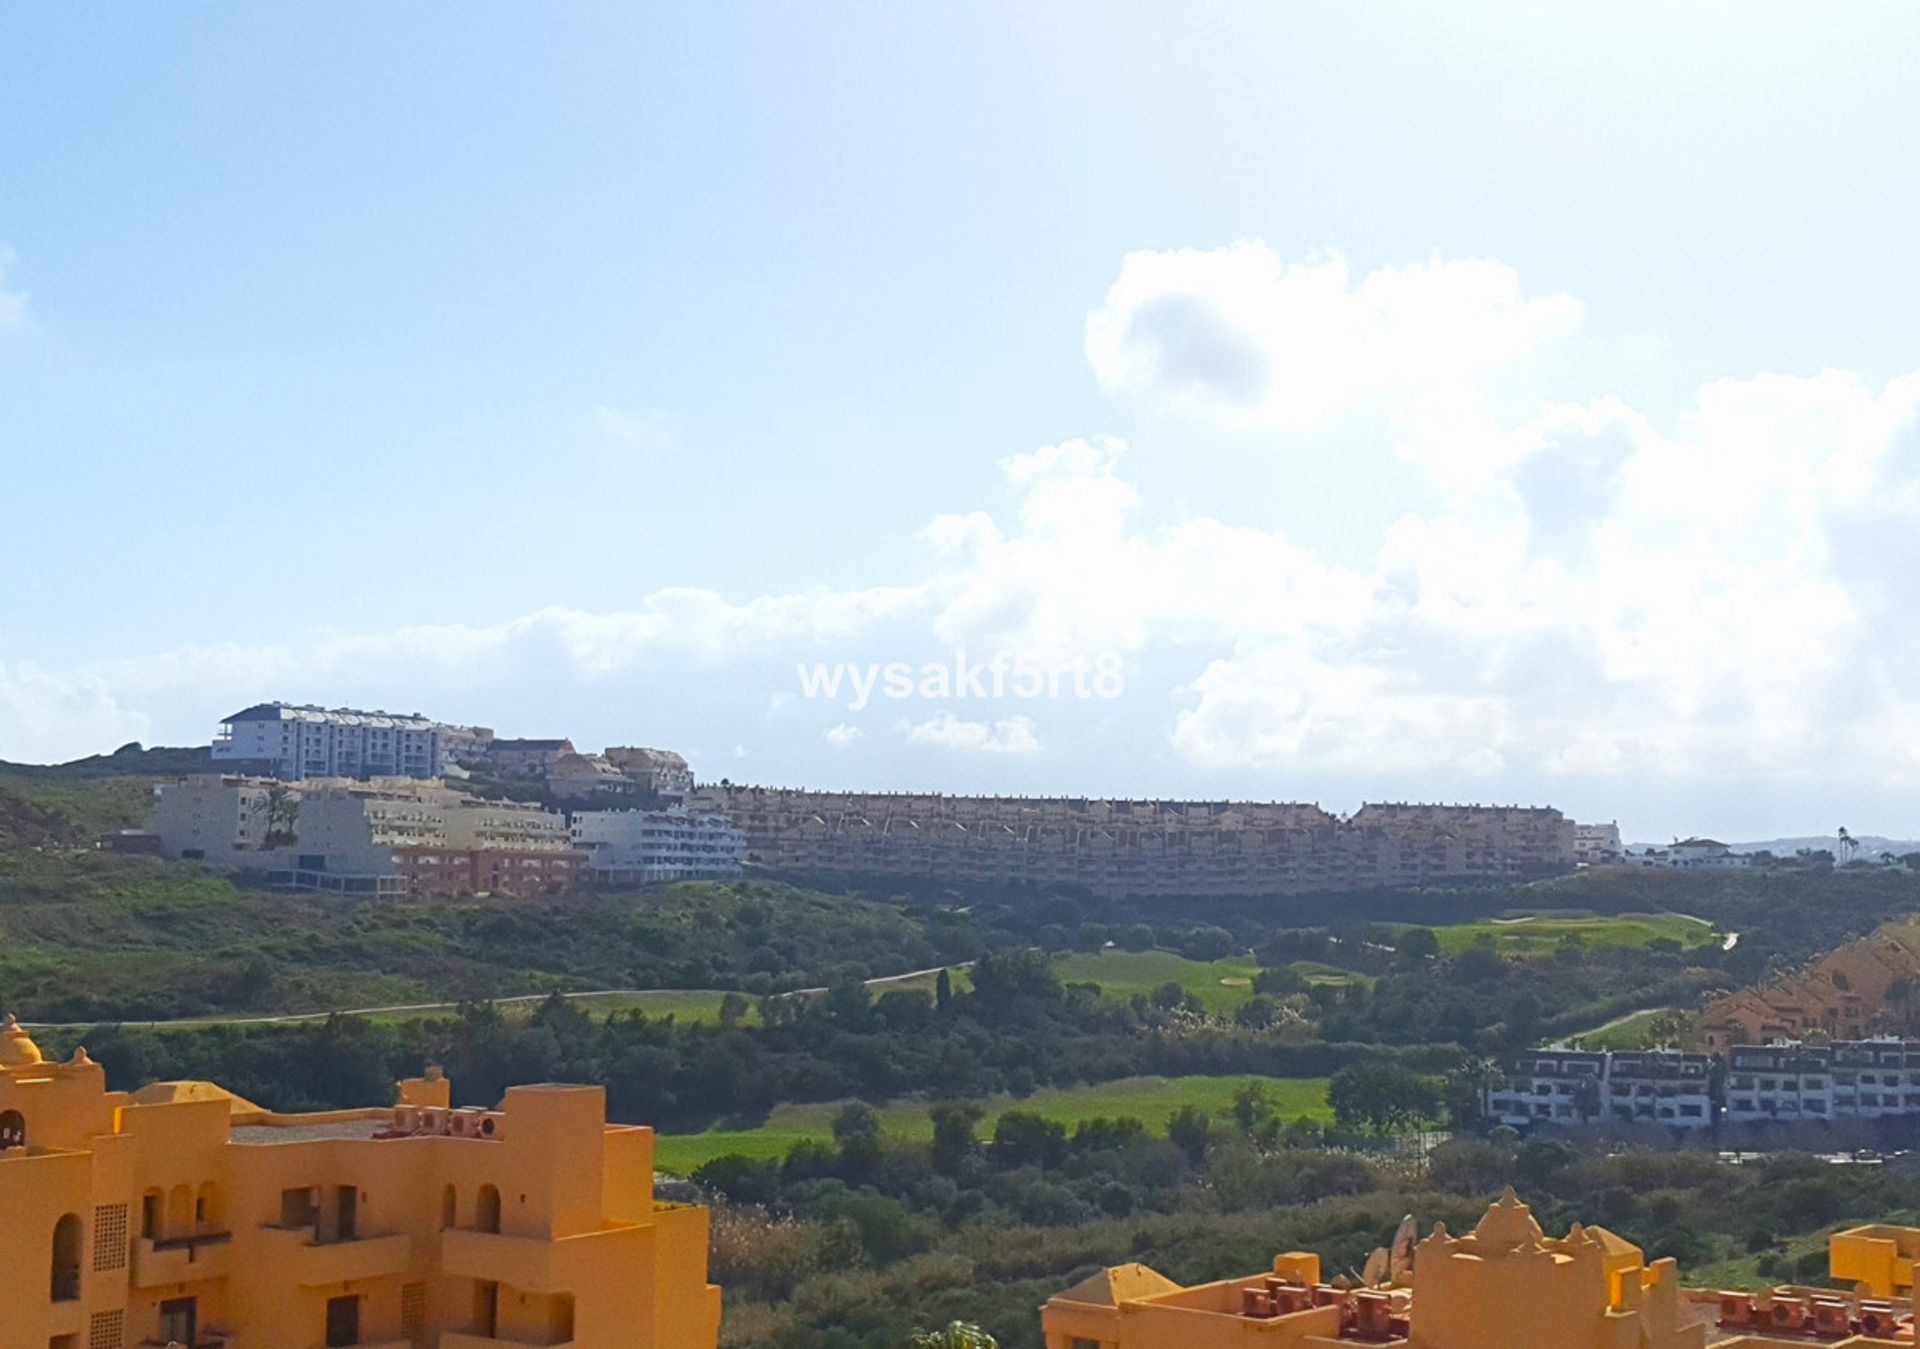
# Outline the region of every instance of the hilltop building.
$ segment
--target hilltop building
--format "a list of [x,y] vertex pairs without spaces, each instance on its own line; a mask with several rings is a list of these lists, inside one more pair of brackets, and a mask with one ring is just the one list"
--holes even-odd
[[1587,866],[1618,865],[1624,858],[1625,852],[1620,831],[1616,821],[1603,824],[1578,824],[1574,825],[1573,846],[1576,863]]
[[647,747],[609,746],[603,755],[616,770],[631,778],[640,792],[662,802],[684,801],[694,790],[694,776],[688,761],[677,752]]
[[1901,1032],[1920,1009],[1920,923],[1898,922],[1887,924],[1868,937],[1836,949],[1795,973],[1781,975],[1710,1001],[1699,1014],[1696,1034],[1703,1048],[1717,1052],[1735,1045],[1763,1045],[1775,1040],[1802,1040],[1814,1035],[1836,1040],[1859,1040],[1883,1032]]
[[689,807],[728,815],[746,831],[749,861],[772,870],[802,874],[931,877],[957,883],[1072,884],[1109,896],[1187,896],[1281,894],[1419,884],[1454,878],[1518,878],[1572,869],[1573,823],[1551,808],[1371,804],[1344,821],[1315,805],[1290,803],[1141,801],[1064,798],[967,797],[909,793],[841,793],[722,784],[700,787]]
[[689,812],[679,807],[662,810],[617,810],[576,812],[571,827],[572,839],[592,877],[614,882],[645,883],[739,876],[747,851],[745,833],[724,816]]
[[576,752],[572,742],[567,738],[494,738],[488,746],[483,764],[500,776],[544,779],[562,757]]
[[1682,1288],[1672,1258],[1647,1264],[1640,1249],[1603,1228],[1574,1225],[1564,1237],[1549,1237],[1509,1189],[1468,1234],[1455,1238],[1441,1226],[1408,1250],[1410,1268],[1379,1251],[1359,1289],[1322,1281],[1319,1257],[1298,1251],[1277,1256],[1271,1271],[1187,1288],[1138,1263],[1108,1269],[1046,1302],[1041,1317],[1047,1349],[1330,1349],[1361,1343],[1405,1349],[1705,1349],[1749,1349],[1814,1343],[1853,1349],[1893,1349],[1914,1344],[1910,1301],[1891,1299],[1910,1285],[1918,1230],[1880,1227],[1858,1228],[1832,1237],[1832,1273],[1866,1284],[1867,1295],[1785,1287],[1754,1294]]
[[214,763],[241,765],[282,779],[399,777],[436,778],[443,772],[444,735],[450,729],[417,714],[405,715],[274,702],[255,705],[225,718],[210,748]]
[[0,1042],[0,1259],[11,1278],[0,1312],[0,1349],[117,1349],[175,1344],[203,1349],[312,1349],[320,1345],[377,1349],[511,1349],[538,1344],[583,1349],[711,1349],[717,1342],[720,1291],[707,1281],[707,1210],[654,1199],[652,1129],[607,1125],[601,1088],[551,1085],[510,1088],[498,1111],[449,1110],[450,1085],[435,1073],[401,1083],[395,1107],[281,1116],[203,1082],[159,1083],[131,1093],[106,1090],[104,1071],[80,1050],[66,1063],[50,1063],[10,1018]]
[[360,782],[339,779],[288,783],[238,776],[201,775],[158,787],[150,824],[164,856],[264,875],[270,882],[295,888],[351,895],[453,897],[483,893],[531,896],[561,890],[577,878],[585,858],[572,847],[564,817],[533,804],[479,798],[436,783],[389,777]]
[[1753,859],[1750,855],[1733,852],[1730,846],[1717,840],[1702,838],[1690,838],[1676,841],[1666,848],[1648,848],[1638,852],[1628,852],[1623,859],[1624,864],[1645,869],[1700,870],[1745,870],[1751,868]]

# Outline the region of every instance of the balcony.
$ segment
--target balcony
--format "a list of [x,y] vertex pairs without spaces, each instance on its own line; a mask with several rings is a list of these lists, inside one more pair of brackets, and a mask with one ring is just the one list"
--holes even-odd
[[440,1266],[446,1274],[506,1285],[523,1292],[539,1294],[578,1291],[590,1272],[592,1254],[586,1243],[617,1240],[638,1230],[635,1225],[624,1225],[575,1236],[555,1239],[517,1237],[462,1229],[450,1229],[440,1233]]
[[345,1240],[317,1241],[312,1228],[268,1225],[261,1228],[261,1237],[272,1255],[287,1262],[300,1286],[319,1287],[404,1274],[411,1264],[411,1238],[404,1234],[359,1237]]
[[158,1240],[141,1238],[134,1245],[131,1282],[136,1288],[148,1288],[224,1277],[230,1272],[231,1232],[214,1232],[188,1237]]

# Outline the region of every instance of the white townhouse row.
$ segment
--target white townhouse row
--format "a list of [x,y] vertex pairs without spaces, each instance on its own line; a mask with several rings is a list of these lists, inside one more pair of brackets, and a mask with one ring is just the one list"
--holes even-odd
[[1726,1117],[1729,1122],[1826,1120],[1920,1114],[1920,1041],[1882,1037],[1817,1045],[1788,1042],[1765,1046],[1735,1046],[1729,1050],[1726,1089]]
[[1619,1052],[1557,1050],[1536,1050],[1511,1063],[1504,1082],[1487,1092],[1487,1114],[1515,1128],[1543,1123],[1573,1125],[1612,1122],[1646,1122],[1681,1129],[1706,1127],[1713,1121],[1710,1056],[1666,1050]]

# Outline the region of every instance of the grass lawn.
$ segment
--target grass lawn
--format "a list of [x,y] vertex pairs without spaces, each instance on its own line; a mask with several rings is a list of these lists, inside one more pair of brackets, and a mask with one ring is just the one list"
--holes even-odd
[[[1282,1118],[1309,1117],[1326,1123],[1332,1116],[1326,1100],[1327,1079],[1283,1079],[1237,1076],[1135,1077],[1092,1086],[1040,1090],[1024,1100],[999,1096],[979,1103],[987,1110],[977,1132],[988,1138],[999,1115],[1008,1110],[1032,1110],[1071,1128],[1092,1117],[1135,1117],[1156,1134],[1163,1133],[1169,1115],[1189,1103],[1216,1116],[1225,1113],[1236,1090],[1249,1083],[1263,1086]],[[660,1170],[683,1176],[716,1157],[735,1154],[759,1158],[781,1158],[794,1143],[806,1138],[832,1141],[831,1120],[843,1103],[778,1106],[763,1126],[748,1130],[711,1130],[697,1134],[661,1135],[656,1139],[656,1165]],[[930,1104],[913,1101],[880,1108],[884,1131],[890,1137],[925,1140],[931,1137]]]
[[[1485,935],[1491,935],[1502,955],[1549,955],[1564,936],[1579,935],[1589,947],[1643,948],[1655,939],[1670,938],[1689,948],[1716,942],[1715,928],[1702,920],[1675,913],[1634,913],[1603,915],[1560,912],[1533,913],[1518,910],[1499,918],[1433,927],[1443,952],[1456,953],[1466,949]],[[1408,924],[1389,925],[1395,931],[1405,930]]]
[[1196,961],[1164,950],[1133,952],[1110,948],[1097,953],[1077,953],[1055,957],[1054,968],[1062,982],[1091,982],[1099,984],[1105,996],[1126,1000],[1137,994],[1151,995],[1154,990],[1167,983],[1177,983],[1195,996],[1210,1013],[1230,1013],[1252,998],[1251,982],[1260,967],[1249,959],[1226,959],[1209,962]]

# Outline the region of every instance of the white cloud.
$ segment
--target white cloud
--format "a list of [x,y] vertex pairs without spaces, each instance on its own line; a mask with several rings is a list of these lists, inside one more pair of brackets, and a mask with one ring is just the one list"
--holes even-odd
[[[503,669],[596,689],[639,668],[705,686],[707,669],[780,670],[776,690],[791,693],[792,654],[859,662],[1016,652],[1053,656],[1128,655],[1127,696],[1050,712],[1050,746],[1099,717],[1099,744],[1159,740],[1197,767],[1228,773],[1430,774],[1489,787],[1575,776],[1617,779],[1830,781],[1839,771],[1920,785],[1920,627],[1912,619],[1920,570],[1920,371],[1877,386],[1847,371],[1714,380],[1682,416],[1656,421],[1615,395],[1507,412],[1474,395],[1470,379],[1572,322],[1571,300],[1530,301],[1498,263],[1432,264],[1352,281],[1334,261],[1287,269],[1244,244],[1227,260],[1256,292],[1238,323],[1272,353],[1278,298],[1321,305],[1333,322],[1381,338],[1384,361],[1335,390],[1334,403],[1387,409],[1393,447],[1436,478],[1438,506],[1398,518],[1358,560],[1335,562],[1271,527],[1166,512],[1131,481],[1126,444],[1107,436],[1067,441],[1003,459],[1009,508],[942,514],[923,528],[928,571],[903,584],[788,590],[738,600],[693,587],[657,590],[616,613],[554,606],[489,626],[438,625],[186,649],[64,672],[0,671],[0,754],[81,753],[142,734],[150,710],[190,689],[199,697],[331,696],[342,686],[390,689],[486,678]],[[900,727],[906,747],[1031,755],[1041,748],[1032,722],[998,705]],[[1123,321],[1155,274],[1135,257],[1096,323],[1118,324],[1113,369],[1146,369]],[[1415,388],[1444,313],[1458,315],[1467,350],[1435,357],[1451,391]],[[1169,255],[1226,299],[1219,254]],[[1241,415],[1280,417],[1288,396],[1264,387]],[[825,731],[826,744],[844,748],[857,734],[850,724]],[[775,764],[778,749],[756,745],[756,763]]]
[[603,405],[596,408],[589,419],[596,433],[609,440],[641,448],[655,448],[671,445],[676,439],[667,415],[657,409],[635,412],[613,406]]
[[847,748],[864,738],[864,733],[860,727],[850,723],[839,723],[827,729],[822,738],[831,746],[837,749]]
[[1491,260],[1457,259],[1378,269],[1357,279],[1339,253],[1287,264],[1260,240],[1245,240],[1224,248],[1132,252],[1085,331],[1086,354],[1103,388],[1155,407],[1227,423],[1300,429],[1318,427],[1358,407],[1398,411],[1426,399],[1456,397],[1458,388],[1527,356],[1541,343],[1578,327],[1582,307],[1568,295],[1525,296],[1514,269]]
[[26,291],[8,290],[5,285],[6,274],[16,260],[16,254],[4,245],[0,245],[0,329],[22,325],[27,321],[29,297]]
[[959,719],[950,712],[942,712],[931,720],[905,726],[909,741],[950,750],[1006,754],[1031,754],[1041,749],[1031,718],[1016,716],[990,722]]
[[27,762],[61,761],[110,750],[130,741],[145,739],[149,730],[149,718],[122,705],[106,681],[95,675],[53,673],[22,662],[10,665],[0,660],[0,757]]

